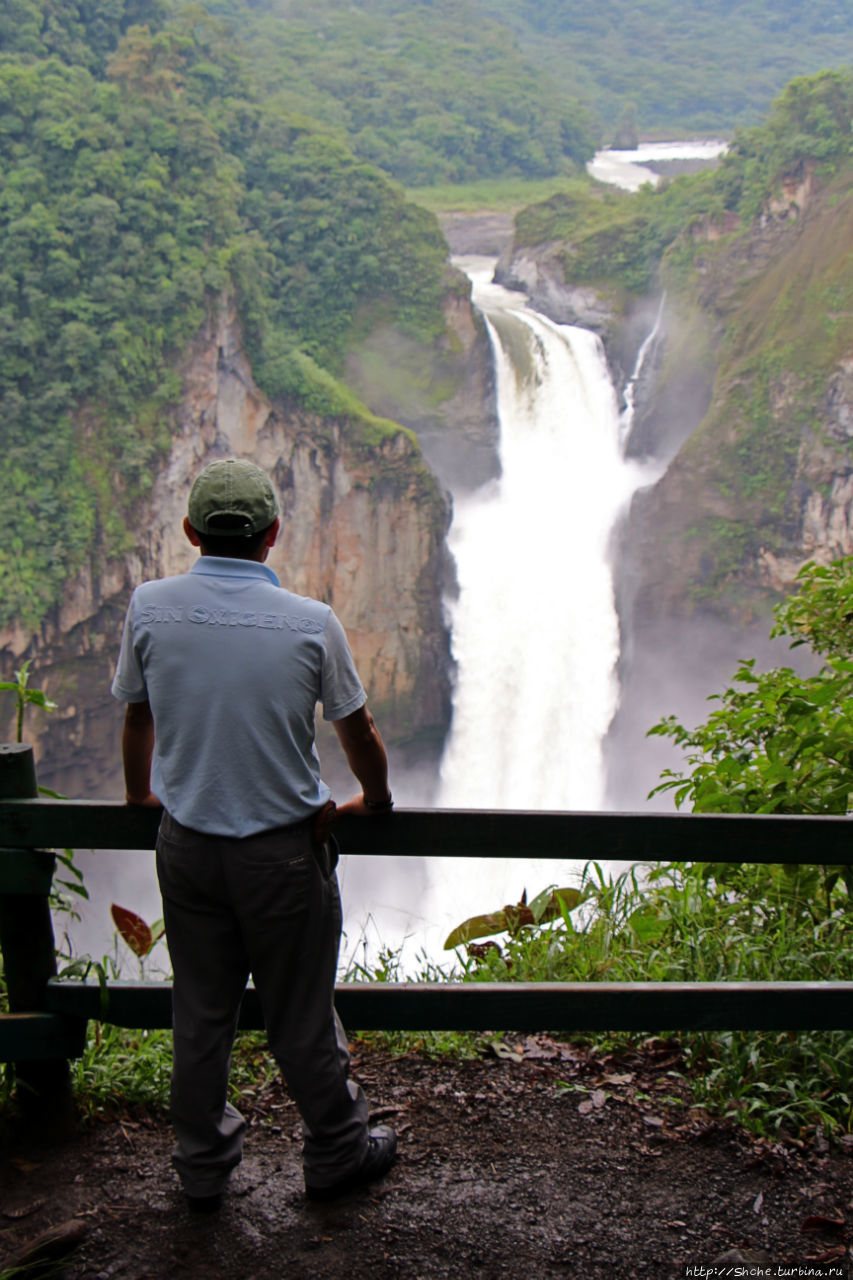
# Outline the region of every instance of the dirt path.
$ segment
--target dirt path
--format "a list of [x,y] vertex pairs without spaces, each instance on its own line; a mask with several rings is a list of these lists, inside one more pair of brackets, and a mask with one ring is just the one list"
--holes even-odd
[[[375,1117],[398,1127],[402,1156],[384,1183],[332,1206],[310,1206],[302,1195],[296,1115],[279,1085],[241,1103],[251,1122],[244,1159],[221,1213],[204,1219],[188,1213],[169,1168],[170,1134],[165,1117],[138,1115],[98,1124],[61,1149],[40,1150],[14,1142],[0,1162],[0,1259],[7,1259],[50,1227],[75,1219],[84,1235],[62,1273],[70,1280],[157,1280],[174,1277],[232,1280],[392,1280],[582,1277],[586,1280],[670,1280],[735,1249],[759,1252],[765,1262],[797,1268],[785,1274],[817,1274],[815,1259],[835,1266],[825,1274],[844,1275],[853,1218],[853,1159],[818,1138],[780,1145],[758,1142],[688,1106],[676,1049],[662,1043],[630,1056],[603,1058],[541,1037],[513,1043],[515,1057],[451,1063],[388,1055],[356,1045],[354,1069],[368,1091]],[[731,1265],[758,1265],[752,1253],[729,1255]],[[750,1269],[729,1274],[774,1274]]]

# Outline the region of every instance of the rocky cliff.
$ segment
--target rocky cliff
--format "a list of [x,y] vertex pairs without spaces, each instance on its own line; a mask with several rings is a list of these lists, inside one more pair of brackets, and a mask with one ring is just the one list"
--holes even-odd
[[[636,498],[620,544],[622,595],[636,604],[635,619],[709,613],[737,625],[769,609],[808,558],[831,559],[851,551],[850,364],[853,359],[853,196],[849,163],[833,170],[804,159],[786,170],[750,220],[722,205],[718,192],[698,186],[692,207],[683,188],[679,213],[685,228],[665,253],[654,291],[644,299],[630,286],[654,248],[653,198],[626,214],[605,192],[578,199],[556,197],[524,213],[495,273],[503,285],[525,289],[535,306],[556,321],[590,328],[602,336],[617,390],[625,384],[663,296],[659,336],[636,391],[634,422],[628,452],[670,465],[659,483]],[[574,264],[583,282],[571,277]]]
[[601,338],[617,393],[621,393],[632,374],[641,346],[654,328],[660,301],[659,296],[639,297],[627,295],[624,290],[602,284],[576,283],[566,276],[567,264],[566,244],[560,241],[549,241],[535,245],[517,244],[513,238],[505,247],[498,260],[495,271],[495,281],[507,288],[520,290],[528,295],[532,307],[557,323],[571,325],[591,330]]
[[670,712],[689,725],[707,718],[707,697],[726,686],[740,658],[756,657],[760,666],[810,663],[808,652],[767,640],[772,605],[791,590],[800,567],[811,558],[824,563],[853,552],[853,201],[848,174],[820,187],[808,171],[781,187],[750,226],[711,220],[693,225],[688,256],[694,269],[688,278],[672,269],[664,314],[664,337],[633,442],[633,452],[672,460],[659,483],[637,495],[616,543],[616,566],[623,631],[622,697],[609,742],[611,800],[619,807],[642,807],[661,770],[684,764],[674,746],[644,736],[651,725]]
[[[32,684],[47,690],[61,708],[50,716],[34,711],[27,722],[27,737],[37,742],[40,779],[72,795],[119,794],[118,749],[122,712],[108,692],[125,607],[134,584],[148,578],[186,571],[196,555],[180,531],[189,488],[198,469],[214,458],[231,455],[250,457],[273,473],[284,500],[282,535],[268,562],[288,588],[328,600],[345,624],[369,699],[390,743],[442,736],[449,717],[449,651],[440,602],[446,574],[444,542],[450,507],[411,433],[402,428],[371,443],[351,420],[321,420],[291,405],[268,402],[254,383],[233,309],[224,302],[197,336],[182,365],[183,391],[176,417],[171,451],[137,509],[134,546],[127,556],[94,553],[86,572],[68,586],[61,605],[36,637],[13,628],[0,636],[3,676],[25,657],[33,658]],[[3,712],[12,712],[10,695]]]
[[690,280],[673,280],[657,381],[641,415],[634,450],[674,458],[661,481],[636,499],[622,544],[627,571],[635,584],[637,619],[708,612],[737,624],[769,611],[778,596],[789,591],[802,563],[813,558],[825,562],[853,552],[853,313],[853,195],[849,173],[820,186],[810,168],[781,186],[752,226],[736,229],[695,225]]

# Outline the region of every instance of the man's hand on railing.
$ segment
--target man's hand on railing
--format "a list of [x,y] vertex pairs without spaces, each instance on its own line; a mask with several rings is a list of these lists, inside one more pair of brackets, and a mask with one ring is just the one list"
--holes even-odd
[[374,802],[365,798],[364,794],[357,794],[341,805],[337,806],[337,815],[352,815],[360,817],[375,817],[389,814],[393,809],[393,800],[389,791],[386,800]]

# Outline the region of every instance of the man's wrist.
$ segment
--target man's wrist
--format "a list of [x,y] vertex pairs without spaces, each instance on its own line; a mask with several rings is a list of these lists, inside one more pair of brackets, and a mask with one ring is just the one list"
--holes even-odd
[[362,797],[365,807],[372,812],[387,812],[393,809],[394,803],[392,793],[388,790],[386,797],[379,801],[370,800],[364,793]]

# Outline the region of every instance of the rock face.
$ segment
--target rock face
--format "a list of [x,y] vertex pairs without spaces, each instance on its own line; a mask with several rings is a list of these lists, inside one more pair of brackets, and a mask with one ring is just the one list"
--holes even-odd
[[511,244],[502,254],[495,271],[495,281],[507,288],[521,290],[528,293],[532,307],[558,323],[574,325],[592,330],[603,336],[610,331],[615,317],[613,304],[593,287],[576,285],[565,281],[562,260],[565,247],[560,241],[528,248],[516,248]]
[[673,460],[660,482],[636,498],[622,542],[623,576],[634,584],[635,619],[710,613],[737,626],[769,612],[774,601],[791,589],[798,571],[810,558],[825,562],[853,553],[853,454],[853,323],[841,300],[849,286],[853,191],[816,191],[809,169],[800,179],[785,184],[752,226],[727,240],[703,234],[692,290],[675,294],[667,305],[666,334],[655,384],[638,418],[631,451]]
[[121,794],[118,763],[122,710],[108,692],[125,610],[133,586],[145,579],[187,571],[197,554],[183,536],[181,525],[192,480],[207,461],[231,455],[251,458],[273,474],[284,500],[281,536],[268,562],[288,589],[322,598],[333,606],[346,627],[369,700],[389,743],[444,734],[449,717],[449,647],[440,602],[446,575],[444,536],[449,518],[449,505],[410,435],[403,431],[369,448],[350,423],[322,421],[283,405],[271,405],[254,384],[233,310],[224,304],[194,341],[183,370],[184,388],[170,454],[137,512],[133,552],[92,567],[69,587],[62,605],[36,638],[10,631],[0,636],[4,678],[21,658],[32,657],[32,685],[46,689],[59,704],[58,713],[29,712],[26,737],[37,742],[40,780],[73,795]]
[[760,667],[811,661],[807,652],[767,638],[773,605],[793,588],[797,573],[808,559],[826,563],[853,552],[853,330],[849,306],[852,194],[841,184],[819,192],[809,170],[782,187],[751,227],[705,221],[692,227],[695,273],[690,287],[668,291],[664,319],[665,334],[650,391],[636,417],[631,452],[670,461],[658,483],[637,495],[616,541],[617,578],[623,634],[621,705],[610,736],[611,800],[619,807],[640,807],[662,768],[683,768],[683,760],[671,744],[644,738],[649,727],[667,713],[693,725],[709,715],[706,698],[727,685],[741,657],[756,657]]

